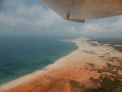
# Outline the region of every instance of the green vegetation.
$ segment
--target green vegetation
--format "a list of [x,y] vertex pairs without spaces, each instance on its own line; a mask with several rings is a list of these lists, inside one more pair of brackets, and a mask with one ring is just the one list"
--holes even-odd
[[[100,85],[99,87],[96,83],[96,87],[87,88],[81,83],[74,80],[72,80],[69,82],[71,86],[71,90],[73,90],[70,92],[122,92],[122,76],[118,76],[112,75],[110,76],[106,75],[101,75],[98,81],[98,82]],[[95,81],[91,81],[94,82],[95,84]]]
[[91,88],[87,89],[86,87],[86,92],[122,92],[122,80],[121,82],[122,75],[121,77],[117,77],[113,76],[112,77],[106,76],[101,76],[99,82],[101,86],[96,89],[95,88]]
[[117,51],[122,52],[122,47],[118,47],[114,46],[114,47]]

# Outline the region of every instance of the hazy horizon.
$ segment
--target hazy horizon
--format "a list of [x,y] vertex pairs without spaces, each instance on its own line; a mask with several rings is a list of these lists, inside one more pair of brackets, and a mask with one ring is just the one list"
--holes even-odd
[[111,38],[122,39],[122,35],[121,37],[122,31],[122,25],[121,27],[122,21],[122,16],[109,17],[109,18],[102,19],[89,21],[83,24],[75,23],[67,21],[63,19],[54,12],[46,7],[42,0],[18,0],[20,1],[14,0],[0,0],[0,36],[57,36],[61,37],[66,36],[71,37],[73,36],[78,37],[80,36],[94,38]]

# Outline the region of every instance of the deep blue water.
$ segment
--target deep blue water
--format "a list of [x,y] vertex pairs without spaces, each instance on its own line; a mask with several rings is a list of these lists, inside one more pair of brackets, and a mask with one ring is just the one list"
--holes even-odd
[[59,40],[63,40],[61,38],[51,37],[0,37],[0,84],[5,83],[9,81],[13,80],[24,75],[32,72],[42,68],[52,63],[61,57],[66,55],[78,48],[77,47],[76,45],[70,42],[61,41]]

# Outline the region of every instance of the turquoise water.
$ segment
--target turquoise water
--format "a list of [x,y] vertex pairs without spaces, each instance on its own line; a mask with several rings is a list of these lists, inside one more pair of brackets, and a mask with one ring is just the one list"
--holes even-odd
[[30,73],[39,69],[41,69],[46,66],[52,63],[61,57],[66,55],[70,53],[76,49],[77,49],[77,46],[71,42],[59,41],[63,39],[59,38],[49,37],[0,37],[0,84],[2,84],[15,79],[24,75]]

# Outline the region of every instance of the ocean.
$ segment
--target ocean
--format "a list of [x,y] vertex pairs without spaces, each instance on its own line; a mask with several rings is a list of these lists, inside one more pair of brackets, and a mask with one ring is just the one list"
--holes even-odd
[[8,37],[0,37],[0,85],[6,83],[22,76],[33,72],[55,62],[58,59],[68,54],[77,49],[77,46],[73,43],[66,41],[60,41],[62,40],[66,40],[70,38],[61,39],[63,38],[55,37],[30,37],[32,36],[28,37],[15,36],[11,37],[12,36]]
[[115,48],[117,51],[122,52],[122,39],[91,39],[94,40],[102,44],[106,44],[111,46]]

